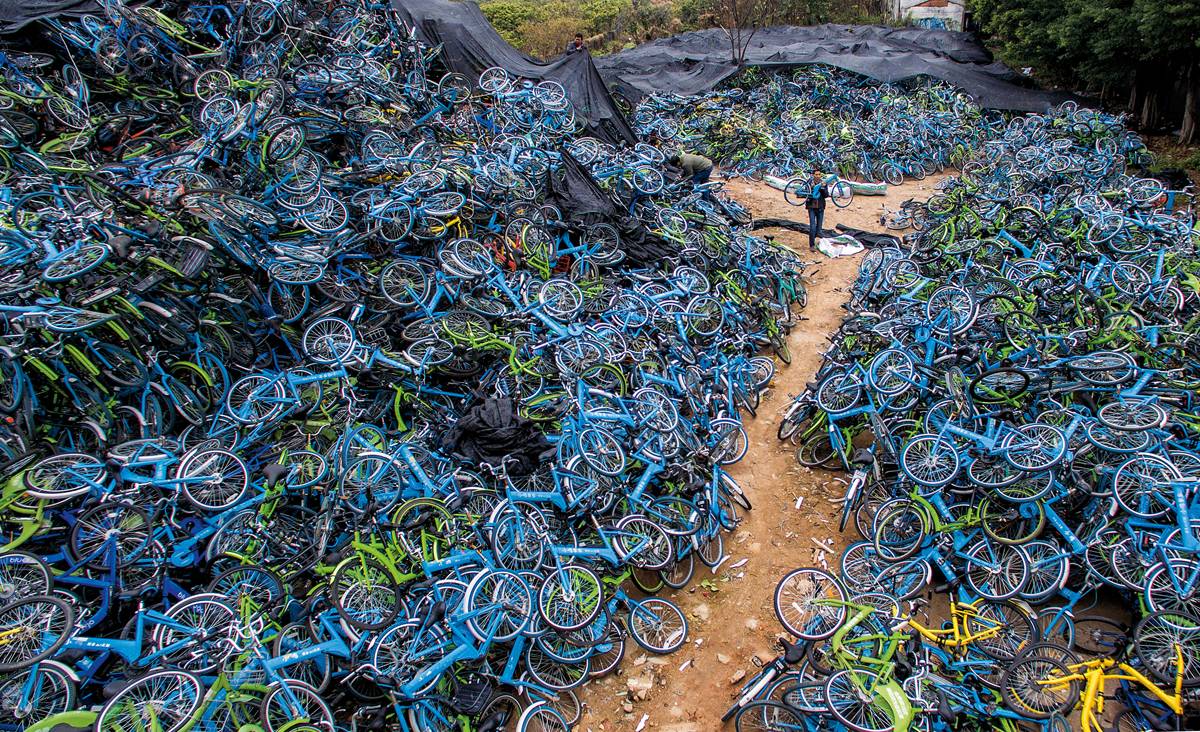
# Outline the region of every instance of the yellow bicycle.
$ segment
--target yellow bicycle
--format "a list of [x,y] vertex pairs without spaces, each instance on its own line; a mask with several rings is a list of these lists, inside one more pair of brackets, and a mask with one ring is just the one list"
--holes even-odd
[[[1056,714],[1067,715],[1078,706],[1081,732],[1101,732],[1109,727],[1103,722],[1107,690],[1118,684],[1124,691],[1125,700],[1136,700],[1141,692],[1148,693],[1147,706],[1156,700],[1178,718],[1184,714],[1185,688],[1200,685],[1200,618],[1178,611],[1159,612],[1145,616],[1134,631],[1132,647],[1139,669],[1123,657],[1102,657],[1074,663],[1064,662],[1062,655],[1032,651],[1017,659],[1005,672],[1001,680],[1001,692],[1006,703],[1012,710],[1035,719],[1047,719]],[[1166,690],[1159,683],[1169,685]]]

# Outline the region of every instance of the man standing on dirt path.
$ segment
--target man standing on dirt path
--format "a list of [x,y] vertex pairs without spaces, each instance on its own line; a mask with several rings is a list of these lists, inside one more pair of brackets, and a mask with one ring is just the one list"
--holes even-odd
[[823,182],[822,173],[815,170],[812,175],[811,187],[806,196],[805,205],[809,215],[809,229],[810,251],[816,251],[816,239],[820,236],[826,205],[826,199],[830,196],[828,188]]
[[565,51],[567,55],[586,50],[582,33],[576,33],[573,40],[568,42]]
[[691,179],[694,186],[707,183],[711,176],[714,166],[713,161],[701,155],[678,152],[667,159],[670,164],[681,169],[684,177]]

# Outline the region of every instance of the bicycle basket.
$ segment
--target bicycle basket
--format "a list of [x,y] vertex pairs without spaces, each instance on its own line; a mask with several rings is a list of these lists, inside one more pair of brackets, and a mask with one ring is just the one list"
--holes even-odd
[[466,681],[458,681],[450,700],[450,707],[457,713],[467,715],[475,715],[480,713],[491,698],[493,689],[491,685],[486,679],[479,677],[474,677]]

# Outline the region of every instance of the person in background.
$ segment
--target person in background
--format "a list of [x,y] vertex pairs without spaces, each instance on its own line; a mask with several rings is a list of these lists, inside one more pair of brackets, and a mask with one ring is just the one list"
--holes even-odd
[[816,240],[819,236],[822,228],[826,204],[826,200],[830,194],[828,188],[823,181],[822,172],[814,171],[812,175],[811,186],[806,196],[805,206],[809,215],[809,230],[810,250],[816,251]]
[[583,36],[581,33],[576,33],[573,40],[568,42],[565,52],[566,54],[570,54],[578,52],[585,51],[586,47],[584,43]]
[[670,164],[681,169],[684,177],[691,179],[693,185],[699,185],[708,182],[711,176],[714,165],[712,160],[701,155],[691,154],[684,152],[676,152],[667,159]]

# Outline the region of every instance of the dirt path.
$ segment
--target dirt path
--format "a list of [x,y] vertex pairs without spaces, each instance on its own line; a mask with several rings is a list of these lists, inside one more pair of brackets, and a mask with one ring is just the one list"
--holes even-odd
[[[713,732],[722,728],[720,717],[728,707],[743,675],[753,675],[752,656],[765,661],[775,657],[770,644],[781,631],[772,608],[773,591],[779,578],[789,569],[826,562],[836,571],[840,551],[847,542],[836,530],[835,506],[829,501],[845,492],[838,473],[807,470],[796,463],[789,445],[776,439],[780,413],[817,370],[828,337],[842,321],[848,286],[857,271],[858,257],[831,260],[807,250],[807,237],[787,230],[766,230],[813,262],[809,269],[809,304],[789,339],[794,363],[779,370],[758,411],[758,416],[745,422],[751,445],[746,458],[731,471],[755,505],[737,531],[725,538],[727,560],[713,573],[700,566],[691,587],[669,595],[686,611],[690,625],[689,644],[672,656],[647,656],[631,641],[619,672],[588,684],[580,692],[587,709],[577,729],[592,732],[633,732],[640,728],[662,732]],[[878,219],[884,207],[895,208],[905,199],[931,195],[936,178],[892,188],[885,197],[858,196],[846,210],[828,206],[825,227],[840,224],[870,231],[880,230]],[[807,221],[803,210],[786,204],[781,192],[764,184],[735,180],[726,189],[756,215]],[[824,553],[816,542],[832,549]]]

